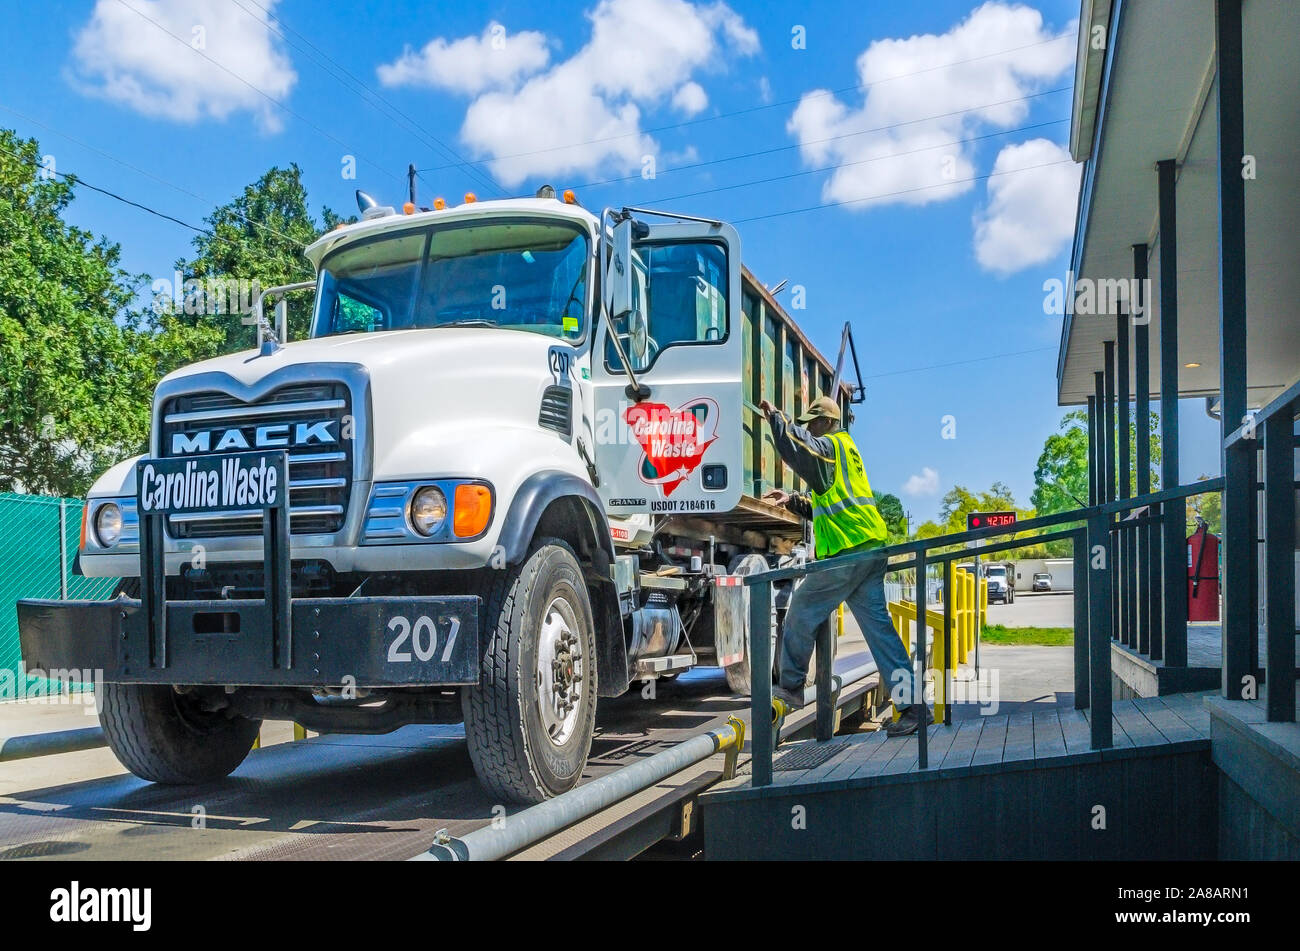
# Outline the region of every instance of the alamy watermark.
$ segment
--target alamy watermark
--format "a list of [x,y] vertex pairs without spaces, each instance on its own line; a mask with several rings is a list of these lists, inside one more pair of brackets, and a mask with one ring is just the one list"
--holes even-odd
[[153,297],[152,309],[157,315],[168,311],[190,315],[251,314],[262,289],[260,282],[255,279],[216,277],[183,279],[181,271],[175,271],[171,278],[161,278],[154,280],[151,286]]
[[1044,292],[1043,311],[1048,316],[1062,316],[1067,313],[1077,316],[1115,316],[1128,313],[1134,324],[1147,324],[1150,320],[1151,280],[1132,278],[1079,278],[1070,270],[1063,281],[1057,278],[1049,278],[1041,285]]
[[[45,670],[38,668],[28,669],[21,660],[17,669],[0,668],[0,702],[18,700],[42,704],[63,704],[84,706],[89,714],[96,714],[96,696],[103,696],[104,673],[102,669],[60,668]],[[74,690],[73,685],[85,685],[79,690]]]

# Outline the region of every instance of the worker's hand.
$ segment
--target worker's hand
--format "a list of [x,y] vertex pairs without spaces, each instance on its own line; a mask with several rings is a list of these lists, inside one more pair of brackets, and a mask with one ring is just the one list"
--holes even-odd
[[771,402],[766,399],[761,399],[759,406],[760,410],[765,414],[772,414],[776,409]]
[[763,496],[764,500],[768,501],[772,504],[778,506],[783,506],[790,500],[790,494],[780,489],[772,489]]

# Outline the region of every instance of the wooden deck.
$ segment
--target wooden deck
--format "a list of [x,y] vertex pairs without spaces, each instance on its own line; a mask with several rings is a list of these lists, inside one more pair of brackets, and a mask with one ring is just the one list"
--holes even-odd
[[918,769],[917,737],[887,739],[883,731],[839,737],[822,744],[812,740],[783,744],[775,757],[772,784],[754,789],[747,774],[717,785],[701,798],[707,858],[738,859],[1004,858],[1201,859],[1214,857],[1216,771],[1211,762],[1211,714],[1201,693],[1114,701],[1112,748],[1091,750],[1089,712],[1050,706],[1030,712],[966,717],[928,728],[928,769]]
[[[1091,753],[1089,712],[1056,708],[1030,714],[978,716],[954,722],[951,726],[931,725],[928,735],[929,773],[1022,761],[1040,761],[1068,755]],[[801,758],[809,758],[804,749],[817,744],[811,740],[782,746],[774,761],[773,786],[803,785],[918,772],[917,737],[888,740],[883,731],[837,738],[821,746],[836,748],[832,756],[809,768],[797,768]],[[1208,741],[1211,717],[1202,700],[1204,693],[1117,701],[1113,704],[1114,749],[1146,747],[1194,741]],[[748,778],[731,783],[732,788],[748,785]]]

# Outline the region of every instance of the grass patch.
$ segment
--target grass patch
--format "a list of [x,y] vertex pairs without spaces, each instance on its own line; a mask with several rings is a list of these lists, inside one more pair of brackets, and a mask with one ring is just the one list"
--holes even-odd
[[1050,627],[1009,627],[1002,625],[984,625],[982,639],[984,643],[1000,645],[1029,646],[1071,646],[1074,641],[1072,628]]

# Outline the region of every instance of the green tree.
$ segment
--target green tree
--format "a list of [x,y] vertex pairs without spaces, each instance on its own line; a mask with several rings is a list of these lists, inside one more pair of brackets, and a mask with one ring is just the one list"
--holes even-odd
[[[1222,522],[1221,493],[1215,492],[1190,497],[1188,501],[1188,534],[1195,530],[1198,516],[1207,522],[1209,532],[1222,537]],[[1204,481],[1212,477],[1203,473],[1196,481]]]
[[884,520],[889,533],[889,543],[895,543],[905,540],[907,536],[907,518],[900,500],[897,496],[889,493],[877,493],[876,498],[876,507]]
[[945,527],[945,532],[960,532],[966,530],[967,516],[970,512],[984,511],[1000,511],[1016,509],[1013,493],[1007,485],[999,481],[994,483],[989,490],[977,494],[961,485],[956,485],[943,497],[940,515]]
[[[194,237],[195,256],[175,263],[185,279],[202,282],[212,278],[266,287],[312,280],[315,273],[302,251],[322,233],[346,220],[324,207],[320,223],[310,214],[299,167],[295,163],[286,168],[273,167],[230,202],[218,208],[205,219],[211,233]],[[223,333],[212,349],[212,355],[255,347],[257,328],[244,323],[245,315],[227,305],[222,313],[210,313],[221,305],[208,298],[194,303],[191,295],[181,309],[163,308],[185,323],[214,322]],[[290,339],[302,339],[309,330],[311,295],[304,293],[288,297]],[[184,313],[202,308],[204,314]]]
[[[1087,506],[1089,497],[1087,412],[1075,409],[1062,418],[1059,432],[1048,437],[1038,460],[1034,475],[1035,487],[1030,500],[1040,515],[1053,514]],[[1151,452],[1151,485],[1154,490],[1159,485],[1158,469],[1161,459],[1158,415],[1151,412],[1148,422]],[[1130,457],[1133,463],[1130,492],[1137,494],[1137,425],[1130,424]]]
[[21,139],[10,130],[0,130],[0,490],[75,495],[84,493],[94,476],[111,464],[144,448],[148,427],[151,395],[161,361],[175,342],[155,347],[154,330],[129,319],[129,308],[143,279],[121,269],[119,245],[64,222],[62,216],[75,194],[75,179],[45,174],[37,141]]

